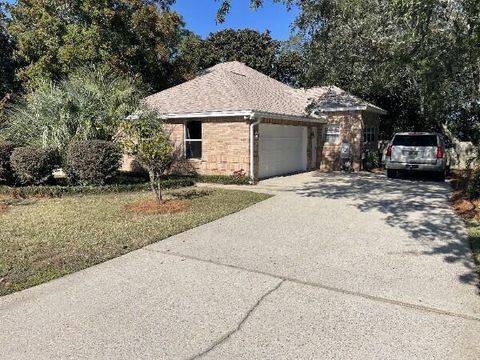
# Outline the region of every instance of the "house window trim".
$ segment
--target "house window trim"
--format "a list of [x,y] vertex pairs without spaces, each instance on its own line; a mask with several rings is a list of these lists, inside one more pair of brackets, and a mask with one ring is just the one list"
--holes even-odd
[[366,143],[375,142],[377,138],[377,128],[374,126],[365,126],[363,130],[363,142]]
[[[201,120],[194,119],[184,120],[184,131],[183,142],[184,144],[183,151],[185,159],[196,161],[201,161],[203,158],[203,121]],[[187,139],[187,123],[189,123],[190,122],[199,122],[201,126],[201,134],[202,138],[200,139]],[[199,157],[188,157],[187,154],[187,143],[189,142],[200,142],[201,144],[201,156]]]
[[[325,125],[323,135],[323,140],[325,144],[339,144],[340,140],[340,134],[341,132],[340,125],[332,124],[329,125]],[[333,136],[331,135],[335,135],[336,139],[333,141],[328,141],[328,136]],[[330,131],[329,128],[334,128],[337,130],[333,131]]]

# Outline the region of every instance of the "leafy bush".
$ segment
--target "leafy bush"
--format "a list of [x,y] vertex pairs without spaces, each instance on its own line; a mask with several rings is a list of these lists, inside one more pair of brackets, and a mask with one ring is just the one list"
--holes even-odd
[[378,151],[371,149],[366,149],[364,153],[365,155],[364,162],[364,166],[365,170],[369,170],[381,167],[381,158],[378,152]]
[[74,183],[78,183],[81,185],[102,185],[115,174],[120,165],[122,154],[119,148],[111,142],[100,140],[89,140],[73,142],[68,147],[65,171],[70,180]]
[[140,184],[147,183],[149,182],[149,178],[148,174],[144,173],[131,172],[125,171],[117,171],[115,175],[109,182],[109,184],[125,185],[130,184]]
[[469,182],[469,184],[467,188],[467,194],[470,198],[475,199],[480,198],[480,171],[478,171],[474,173]]
[[44,183],[50,179],[52,175],[52,172],[57,164],[56,158],[55,154],[51,151],[34,147],[28,146],[26,147],[21,147],[14,149],[10,157],[11,161],[11,166],[15,173],[15,175],[21,184],[28,185],[32,184],[36,185]]
[[[94,186],[61,186],[55,185],[51,186],[47,185],[37,186],[12,187],[8,186],[0,186],[0,194],[16,198],[43,197],[55,198],[64,196],[83,195],[97,195],[113,193],[118,193],[142,191],[151,191],[150,183],[144,183],[142,184],[129,184]],[[169,179],[162,181],[162,187],[166,189],[173,189],[192,186],[196,183],[191,179],[184,178],[182,179]]]
[[158,115],[155,111],[149,110],[142,112],[136,120],[123,122],[122,129],[124,135],[121,140],[125,149],[129,155],[136,157],[140,163],[148,172],[152,190],[158,203],[163,202],[162,187],[162,181],[167,174],[171,172],[180,157],[180,149],[175,147],[169,134],[165,129],[163,125],[158,119]]
[[14,178],[14,173],[11,167],[11,163],[10,158],[12,153],[15,148],[15,146],[13,143],[5,141],[0,141],[0,183],[3,182],[9,183],[13,182]]

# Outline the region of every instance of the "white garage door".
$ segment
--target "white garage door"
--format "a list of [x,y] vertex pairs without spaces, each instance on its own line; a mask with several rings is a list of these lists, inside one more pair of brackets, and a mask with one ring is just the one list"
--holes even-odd
[[260,124],[259,127],[259,178],[264,178],[301,171],[305,171],[307,166],[307,156],[306,152],[307,142],[307,128],[302,126],[288,126],[282,125]]

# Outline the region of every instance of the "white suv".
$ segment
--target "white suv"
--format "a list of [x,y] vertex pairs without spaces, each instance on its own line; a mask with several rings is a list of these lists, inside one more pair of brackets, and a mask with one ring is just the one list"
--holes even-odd
[[450,165],[450,160],[445,148],[445,143],[443,135],[435,133],[412,132],[410,133],[396,133],[388,147],[386,153],[386,161],[387,177],[392,178],[397,176],[398,172],[402,170],[415,171],[431,172],[435,173],[438,180],[444,181],[445,177]]

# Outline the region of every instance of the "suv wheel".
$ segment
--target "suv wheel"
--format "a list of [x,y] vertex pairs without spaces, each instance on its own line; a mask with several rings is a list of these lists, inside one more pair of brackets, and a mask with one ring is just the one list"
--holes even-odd
[[396,170],[388,169],[387,170],[387,177],[390,178],[395,178],[397,176],[397,172]]

